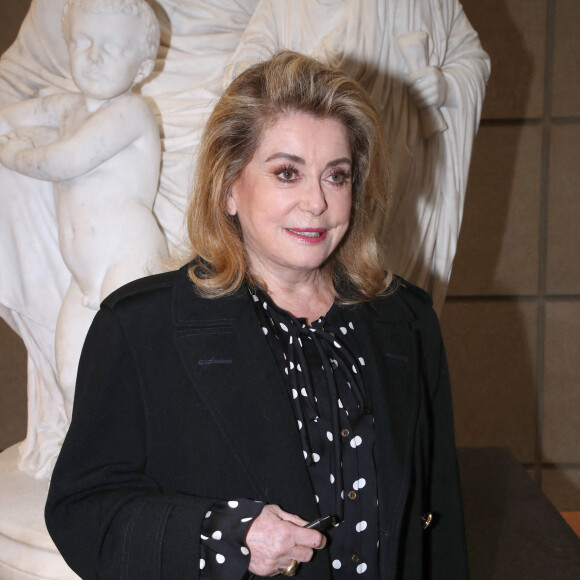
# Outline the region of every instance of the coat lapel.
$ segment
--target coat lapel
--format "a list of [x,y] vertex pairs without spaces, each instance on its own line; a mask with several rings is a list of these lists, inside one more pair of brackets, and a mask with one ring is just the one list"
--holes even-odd
[[175,342],[183,364],[192,383],[212,415],[219,429],[228,440],[240,470],[250,479],[256,491],[256,499],[279,504],[284,509],[307,519],[314,519],[318,514],[313,491],[301,448],[295,419],[286,389],[274,358],[258,324],[249,293],[244,289],[229,297],[208,300],[195,295],[192,284],[186,276],[179,276],[174,291],[174,308]]

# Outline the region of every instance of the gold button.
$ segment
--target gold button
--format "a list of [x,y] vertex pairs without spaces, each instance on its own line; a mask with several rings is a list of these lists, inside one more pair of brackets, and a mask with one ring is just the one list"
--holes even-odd
[[421,517],[423,524],[423,529],[426,530],[431,524],[433,520],[433,514],[431,513],[427,513]]
[[345,428],[341,430],[341,436],[345,438],[349,436],[350,435],[350,431],[347,429]]
[[354,563],[358,563],[360,560],[359,556],[357,554],[353,554],[351,558]]
[[348,492],[348,495],[349,499],[353,500],[356,499],[357,495],[355,491],[352,490]]

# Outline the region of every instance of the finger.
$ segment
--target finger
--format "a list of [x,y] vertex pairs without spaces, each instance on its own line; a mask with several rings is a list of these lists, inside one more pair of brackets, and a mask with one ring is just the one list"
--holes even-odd
[[326,537],[318,531],[301,527],[297,527],[294,531],[294,538],[296,545],[316,549],[321,549],[325,547],[326,543]]
[[286,512],[277,506],[278,511],[275,513],[282,519],[289,522],[293,523],[294,525],[302,527],[308,523],[308,521],[303,519],[297,515]]

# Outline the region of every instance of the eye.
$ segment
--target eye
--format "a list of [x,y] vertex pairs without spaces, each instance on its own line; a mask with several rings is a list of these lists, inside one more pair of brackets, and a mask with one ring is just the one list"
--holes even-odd
[[276,170],[276,175],[278,179],[284,182],[291,182],[296,180],[298,176],[297,170],[292,167],[286,166],[280,168]]
[[112,56],[119,56],[122,52],[122,50],[120,46],[113,44],[106,44],[104,47],[106,53],[107,53]]
[[351,173],[343,170],[338,169],[332,171],[328,176],[323,179],[332,185],[337,186],[346,184],[349,180],[351,176]]
[[87,38],[81,37],[79,38],[75,38],[71,39],[71,43],[74,48],[81,50],[85,50],[89,48],[91,44],[90,40]]

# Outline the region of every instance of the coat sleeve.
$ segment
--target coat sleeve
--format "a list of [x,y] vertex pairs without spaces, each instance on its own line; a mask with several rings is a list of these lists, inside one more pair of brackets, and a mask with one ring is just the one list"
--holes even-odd
[[423,361],[427,381],[426,388],[426,454],[428,458],[425,466],[426,486],[425,509],[433,514],[432,524],[425,530],[424,547],[424,558],[432,580],[467,580],[469,576],[461,493],[456,452],[450,382],[446,356],[438,321],[434,312],[430,311],[421,330]]
[[79,367],[72,422],[54,470],[45,511],[45,518],[49,532],[59,550],[71,568],[84,580],[121,578],[127,580],[199,578],[200,531],[203,518],[216,499],[165,493],[147,473],[147,456],[148,444],[147,411],[141,391],[139,372],[120,323],[110,309],[102,308],[98,313],[87,336]]

